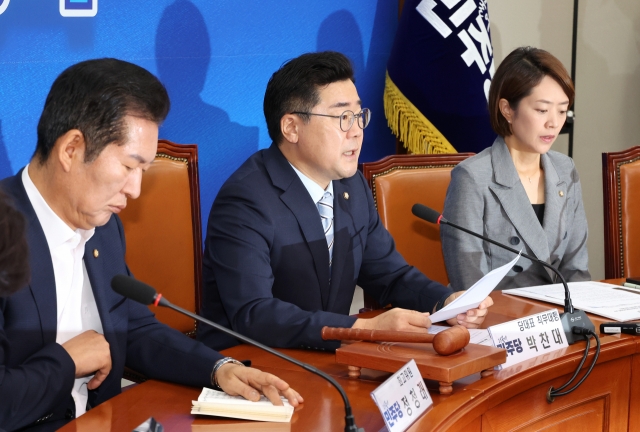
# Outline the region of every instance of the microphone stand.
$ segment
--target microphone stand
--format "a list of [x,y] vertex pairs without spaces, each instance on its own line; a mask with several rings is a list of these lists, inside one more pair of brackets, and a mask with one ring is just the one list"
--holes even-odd
[[[520,255],[550,269],[561,279],[565,292],[564,312],[560,316],[567,343],[571,345],[583,339],[587,342],[583,358],[573,376],[564,384],[558,388],[550,387],[546,395],[547,402],[552,403],[556,397],[566,395],[577,389],[591,373],[598,359],[600,351],[600,341],[593,324],[583,311],[574,309],[571,301],[569,288],[563,276],[556,268],[541,260],[524,253]],[[443,223],[514,253],[519,254],[517,250],[479,234],[451,222],[446,219],[436,211],[421,204],[415,204],[412,208],[412,214],[426,221],[437,224]],[[597,345],[593,361],[581,379],[572,387],[566,391],[561,392],[575,380],[588,355],[590,344],[589,339],[590,335],[596,339]]]
[[[566,281],[562,275],[557,269],[546,262],[522,252],[521,256],[538,263],[550,269],[560,280],[564,288],[565,293],[564,308],[564,313],[560,314],[560,318],[568,345],[570,345],[583,340],[582,333],[575,333],[572,328],[576,327],[595,332],[595,327],[584,311],[575,309],[573,307],[568,286]],[[440,214],[433,210],[421,204],[415,204],[412,209],[412,213],[416,216],[431,223],[441,224],[445,224],[471,235],[519,255],[520,251],[503,244],[470,230],[449,221]]]
[[364,432],[363,428],[357,428],[350,404],[346,394],[340,385],[334,378],[310,365],[293,358],[229,329],[171,303],[159,293],[154,298],[154,305],[159,306],[167,307],[190,317],[191,318],[209,325],[248,344],[255,346],[267,352],[299,366],[302,368],[323,378],[330,382],[339,392],[344,402],[345,408],[345,432]]

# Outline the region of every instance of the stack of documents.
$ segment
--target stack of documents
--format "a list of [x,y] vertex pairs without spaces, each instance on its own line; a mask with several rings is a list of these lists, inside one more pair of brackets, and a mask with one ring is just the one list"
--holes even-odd
[[[627,321],[640,320],[640,292],[636,289],[599,282],[589,281],[591,282],[572,282],[568,283],[572,301],[574,308],[605,317],[620,322]],[[547,302],[564,306],[565,293],[562,284],[548,285],[506,290],[503,293]]]
[[263,395],[259,401],[255,402],[247,400],[240,396],[230,396],[223,392],[204,388],[197,401],[192,401],[193,404],[191,414],[196,414],[217,416],[259,421],[280,422],[290,422],[294,409],[285,397],[281,397],[284,406],[275,406]]

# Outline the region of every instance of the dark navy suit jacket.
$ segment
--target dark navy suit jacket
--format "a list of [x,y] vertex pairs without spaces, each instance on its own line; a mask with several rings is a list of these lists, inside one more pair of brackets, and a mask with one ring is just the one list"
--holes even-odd
[[[64,348],[55,342],[57,322],[56,289],[52,262],[45,236],[21,181],[21,172],[0,182],[0,187],[12,197],[17,208],[26,216],[28,224],[27,232],[30,255],[31,279],[29,285],[10,297],[0,299],[0,427],[13,431],[44,418],[33,430],[55,430],[74,416],[75,407],[71,395],[75,372],[75,364]],[[118,274],[130,274],[124,260],[125,248],[124,232],[120,219],[114,215],[106,225],[96,228],[94,236],[86,243],[84,260],[112,358],[112,370],[103,383],[94,391],[89,391],[88,406],[94,406],[120,393],[121,379],[125,365],[150,377],[198,387],[209,386],[213,364],[222,356],[214,351],[157,321],[147,307],[116,294],[110,287],[111,278]],[[99,257],[94,257],[93,249],[99,250]]]
[[[254,153],[223,185],[212,207],[206,237],[203,272],[204,286],[202,315],[270,346],[336,349],[340,342],[321,340],[322,326],[351,327],[356,319],[348,316],[356,283],[380,303],[422,311],[431,311],[438,300],[452,291],[436,282],[432,281],[406,262],[396,250],[392,237],[381,223],[368,186],[361,173],[334,183],[334,244],[332,266],[330,275],[327,244],[317,208],[306,188],[277,146],[273,143],[270,148]],[[197,338],[218,350],[237,343],[229,338],[223,339],[213,330],[199,326]]]

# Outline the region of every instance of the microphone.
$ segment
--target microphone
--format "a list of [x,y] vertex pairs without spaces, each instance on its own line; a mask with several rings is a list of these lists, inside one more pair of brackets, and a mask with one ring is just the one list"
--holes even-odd
[[[564,313],[560,314],[561,321],[566,339],[570,345],[583,340],[580,334],[576,334],[572,331],[573,327],[583,328],[595,332],[595,327],[584,311],[574,309],[570,296],[570,292],[566,281],[560,272],[554,267],[544,261],[525,253],[521,253],[522,256],[551,270],[556,274],[562,283],[565,292]],[[460,226],[449,221],[436,211],[417,202],[412,208],[412,213],[417,217],[434,224],[445,224],[457,229],[519,255],[520,251],[503,244]]]
[[329,381],[338,391],[342,397],[345,407],[345,432],[365,432],[362,428],[357,428],[350,404],[346,394],[340,385],[334,378],[310,365],[288,356],[241,334],[231,330],[171,303],[152,287],[132,277],[124,275],[115,275],[111,281],[111,287],[117,293],[123,296],[145,305],[150,305],[167,307],[190,317],[191,318],[209,325],[220,331],[236,338],[244,342],[257,347],[274,355],[292,363]]

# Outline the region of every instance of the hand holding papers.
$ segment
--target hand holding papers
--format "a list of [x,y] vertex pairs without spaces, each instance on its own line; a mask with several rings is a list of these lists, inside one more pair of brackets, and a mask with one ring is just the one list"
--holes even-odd
[[483,300],[488,296],[520,258],[519,253],[512,261],[488,273],[471,287],[444,308],[432,314],[430,318],[432,322],[438,322],[453,318],[459,314],[478,307]]

